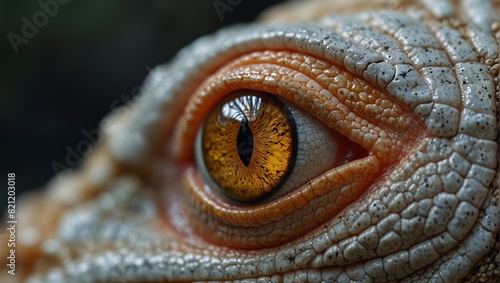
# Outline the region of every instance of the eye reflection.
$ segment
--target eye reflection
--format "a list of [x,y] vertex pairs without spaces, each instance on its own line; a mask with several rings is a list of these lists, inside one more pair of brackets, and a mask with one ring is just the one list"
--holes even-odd
[[295,123],[288,107],[279,100],[270,95],[257,92],[241,92],[228,98],[215,107],[205,123],[202,133],[202,143],[203,159],[211,178],[217,183],[223,193],[231,198],[245,202],[256,201],[265,197],[277,190],[289,174],[294,165],[297,139]]
[[253,153],[254,139],[252,130],[249,126],[249,122],[253,122],[257,119],[257,115],[261,105],[262,98],[255,96],[242,96],[225,103],[222,107],[218,122],[223,126],[227,121],[233,119],[239,121],[241,124],[238,132],[237,141],[237,148],[239,156],[244,165],[248,167],[250,163]]
[[257,119],[257,115],[260,109],[262,102],[263,98],[258,96],[252,95],[244,95],[231,100],[224,104],[221,109],[221,113],[220,117],[225,119],[221,119],[221,122],[228,119],[234,119],[240,122],[249,121],[254,121]]

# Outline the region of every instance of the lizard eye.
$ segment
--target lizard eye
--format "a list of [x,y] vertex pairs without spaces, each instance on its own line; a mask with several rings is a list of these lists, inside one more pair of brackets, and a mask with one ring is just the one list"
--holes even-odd
[[232,200],[243,203],[252,203],[271,200],[290,192],[311,179],[342,162],[350,160],[354,155],[349,149],[347,140],[321,122],[291,103],[274,97],[268,93],[251,90],[241,90],[230,95],[215,107],[199,131],[195,147],[197,165],[205,181],[212,190]]
[[186,237],[194,235],[215,244],[234,248],[251,249],[276,246],[294,240],[319,227],[374,189],[377,179],[384,178],[387,171],[420,139],[421,123],[383,92],[344,68],[305,54],[282,51],[257,51],[233,59],[203,78],[192,91],[176,123],[172,136],[171,153],[176,163],[184,166],[182,184],[174,190],[174,186],[166,186],[162,192],[169,219],[176,219],[169,224]]
[[[198,236],[213,243],[235,248],[251,249],[276,246],[293,240],[317,228],[367,193],[386,172],[420,137],[412,133],[422,133],[421,124],[388,96],[362,79],[343,68],[305,54],[277,51],[256,52],[233,59],[204,79],[192,93],[176,123],[171,150],[177,163],[186,165],[181,190],[164,190],[169,219],[184,219],[171,224],[181,233]],[[176,193],[182,201],[180,205],[169,200]],[[416,131],[409,131],[412,126]]]

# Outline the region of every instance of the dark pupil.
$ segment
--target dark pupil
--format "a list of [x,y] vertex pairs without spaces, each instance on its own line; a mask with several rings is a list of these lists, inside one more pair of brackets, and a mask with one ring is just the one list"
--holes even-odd
[[248,167],[250,163],[253,151],[253,135],[251,130],[248,125],[248,119],[244,119],[241,123],[240,130],[239,128],[237,139],[237,147],[239,156],[244,165]]

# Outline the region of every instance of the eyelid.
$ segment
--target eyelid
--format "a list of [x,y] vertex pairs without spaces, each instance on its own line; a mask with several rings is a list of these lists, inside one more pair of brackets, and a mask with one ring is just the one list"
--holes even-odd
[[308,55],[283,51],[266,51],[253,53],[235,59],[206,79],[193,94],[184,110],[174,131],[172,154],[180,162],[186,162],[193,159],[192,149],[197,131],[210,111],[223,96],[240,89],[252,89],[278,95],[292,102],[317,118],[331,128],[339,132],[377,156],[385,164],[391,164],[400,156],[403,151],[407,151],[416,140],[421,140],[416,135],[425,133],[423,123],[414,116],[379,90],[342,68]]

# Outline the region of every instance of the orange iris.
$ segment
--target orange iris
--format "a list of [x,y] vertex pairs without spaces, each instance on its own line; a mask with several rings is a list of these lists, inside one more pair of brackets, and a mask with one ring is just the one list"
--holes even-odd
[[287,177],[294,165],[296,150],[296,129],[292,114],[285,104],[268,94],[255,91],[241,91],[230,96],[216,106],[209,116],[203,128],[202,143],[203,156],[208,171],[223,192],[231,198],[246,202],[257,201],[271,194],[278,188]]

